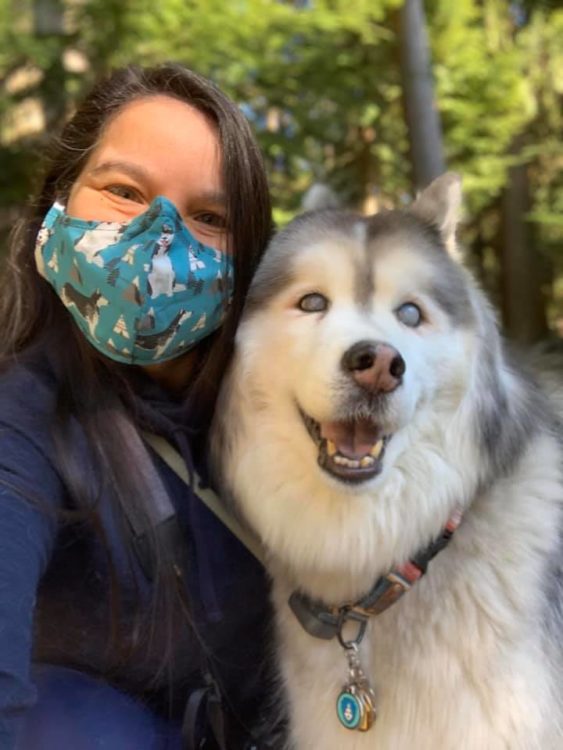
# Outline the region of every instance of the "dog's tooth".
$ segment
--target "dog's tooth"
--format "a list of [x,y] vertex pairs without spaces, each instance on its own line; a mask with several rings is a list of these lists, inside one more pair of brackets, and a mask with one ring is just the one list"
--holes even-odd
[[383,447],[383,439],[380,439],[373,447],[370,452],[370,455],[374,457],[375,458],[379,457]]
[[333,460],[336,464],[350,468],[360,468],[360,462],[356,460],[349,458],[337,453],[333,458]]
[[360,461],[360,467],[365,468],[372,466],[375,462],[374,458],[371,456],[364,456]]
[[337,451],[336,446],[334,442],[330,440],[327,440],[326,445],[326,449],[329,456],[333,456],[335,455]]

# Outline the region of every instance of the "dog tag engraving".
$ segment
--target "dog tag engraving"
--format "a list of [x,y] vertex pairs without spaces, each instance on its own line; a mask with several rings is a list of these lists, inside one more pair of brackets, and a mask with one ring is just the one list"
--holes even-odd
[[354,695],[352,686],[348,686],[343,689],[338,698],[337,703],[337,713],[340,723],[346,728],[351,730],[358,729],[363,722],[364,718],[365,710],[358,696]]
[[336,705],[338,719],[344,727],[351,730],[368,731],[376,720],[376,701],[374,692],[360,665],[357,646],[347,648],[346,654],[348,659],[349,673],[348,681],[339,694]]

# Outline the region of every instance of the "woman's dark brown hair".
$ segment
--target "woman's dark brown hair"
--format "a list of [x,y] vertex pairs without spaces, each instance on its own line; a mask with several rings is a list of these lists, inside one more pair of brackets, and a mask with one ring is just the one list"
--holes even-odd
[[54,320],[60,326],[60,303],[36,272],[33,255],[36,236],[42,220],[56,198],[64,200],[100,139],[107,124],[125,105],[139,98],[161,94],[170,95],[195,107],[209,118],[217,128],[222,149],[222,168],[227,203],[226,216],[235,252],[235,289],[230,313],[219,334],[208,342],[202,364],[190,390],[194,419],[204,423],[213,407],[218,384],[232,347],[233,335],[251,277],[271,231],[271,210],[268,187],[261,155],[247,121],[233,102],[208,80],[178,65],[171,64],[147,69],[131,66],[120,70],[98,83],[54,142],[42,188],[15,233],[0,304],[0,319],[4,327],[0,347],[1,362],[39,340],[46,331],[52,332]]
[[[155,95],[169,95],[199,109],[216,128],[222,151],[222,167],[226,202],[226,218],[234,254],[235,280],[233,303],[221,329],[201,344],[197,369],[183,397],[192,430],[201,432],[197,438],[201,446],[214,408],[220,381],[232,353],[234,333],[251,277],[271,232],[271,209],[266,176],[261,156],[247,121],[236,106],[209,81],[178,65],[168,64],[153,68],[128,67],[119,70],[97,84],[77,110],[51,148],[42,187],[13,234],[11,252],[7,260],[0,299],[0,370],[47,351],[59,375],[56,414],[52,428],[59,472],[76,507],[103,533],[96,507],[100,493],[110,491],[119,507],[137,505],[147,486],[143,487],[143,471],[123,471],[132,463],[125,432],[118,430],[124,416],[134,422],[134,415],[126,411],[128,380],[125,366],[105,360],[83,338],[52,288],[38,275],[34,260],[35,239],[43,218],[55,199],[65,199],[102,135],[109,121],[131,101]],[[101,481],[96,489],[85,483],[85,473],[74,457],[71,421],[78,420],[86,434]],[[157,578],[159,607],[177,608],[172,584],[164,575]],[[170,655],[163,653],[163,665]]]

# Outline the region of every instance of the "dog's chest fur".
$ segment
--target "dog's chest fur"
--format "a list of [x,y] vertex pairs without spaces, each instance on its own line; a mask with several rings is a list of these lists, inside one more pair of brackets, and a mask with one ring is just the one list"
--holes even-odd
[[[318,641],[303,630],[286,603],[291,591],[282,577],[274,578],[274,593],[282,651],[282,672],[292,711],[293,746],[299,750],[362,750],[369,748],[380,750],[485,750],[554,750],[559,746],[552,715],[557,674],[550,670],[541,638],[542,603],[546,550],[556,548],[560,517],[557,483],[547,475],[543,483],[535,481],[542,471],[532,451],[508,485],[483,494],[475,503],[450,546],[431,562],[428,573],[399,602],[370,622],[361,650],[362,665],[378,695],[378,720],[367,734],[346,730],[338,722],[335,706],[338,694],[347,679],[347,659],[337,641]],[[529,481],[537,486],[533,497],[518,490]]]

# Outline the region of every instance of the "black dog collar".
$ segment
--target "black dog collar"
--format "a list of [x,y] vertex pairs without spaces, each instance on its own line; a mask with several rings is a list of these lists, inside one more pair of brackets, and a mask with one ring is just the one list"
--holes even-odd
[[[297,591],[293,592],[289,599],[290,608],[304,629],[311,635],[317,638],[330,640],[337,636],[342,646],[349,647],[353,643],[358,644],[364,635],[369,617],[381,613],[401,598],[426,571],[428,564],[450,541],[461,520],[462,514],[458,509],[450,518],[439,537],[432,542],[420,553],[406,563],[393,569],[388,573],[378,578],[375,584],[365,596],[353,603],[348,603],[338,606],[328,606]],[[343,641],[342,632],[345,622],[355,621],[358,625],[357,637],[351,641]]]

